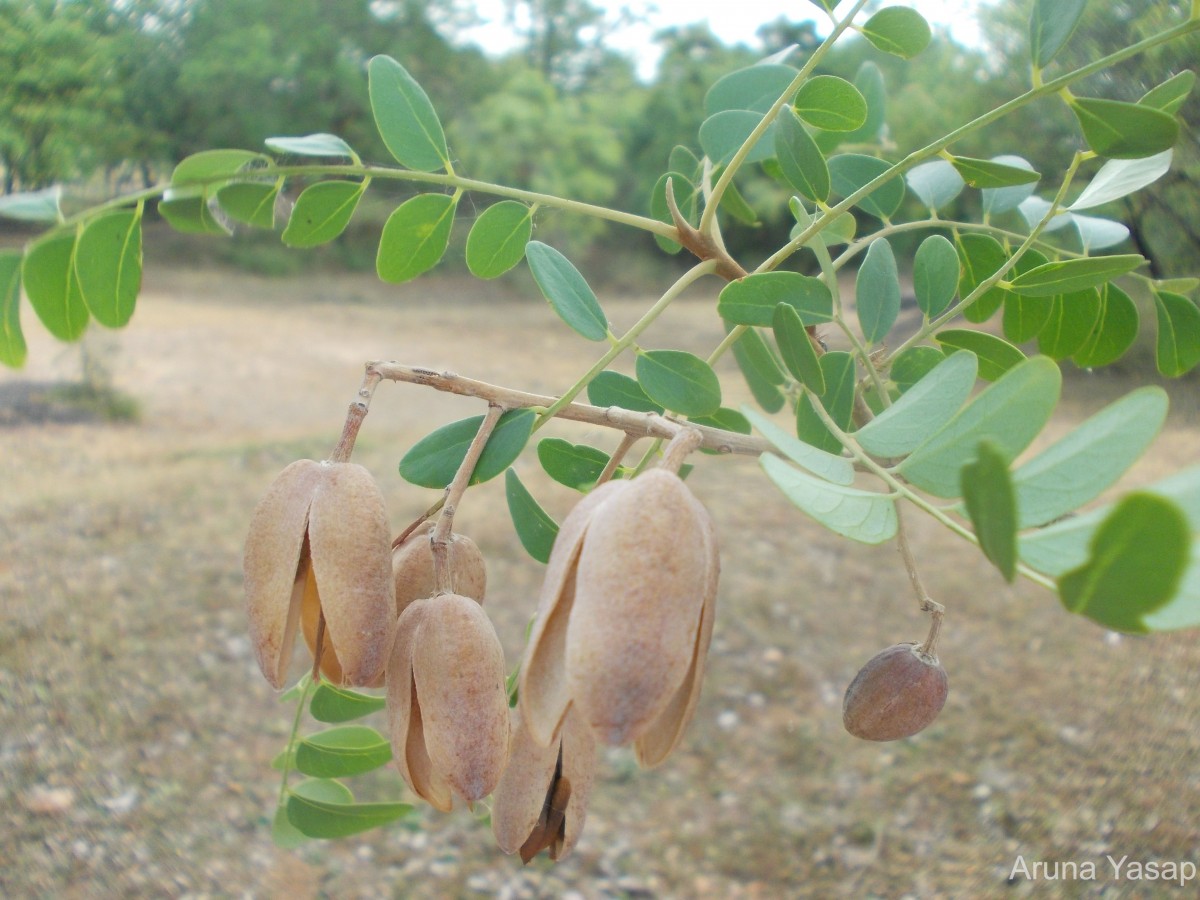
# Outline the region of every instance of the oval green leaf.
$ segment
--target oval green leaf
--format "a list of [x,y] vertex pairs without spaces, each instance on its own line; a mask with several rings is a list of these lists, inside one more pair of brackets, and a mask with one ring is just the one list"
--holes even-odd
[[940,350],[927,346],[914,346],[898,354],[892,363],[891,378],[902,393],[906,392],[947,358]]
[[84,226],[75,249],[75,272],[83,298],[91,313],[101,325],[112,328],[123,327],[132,316],[141,284],[142,270],[142,234],[140,210],[120,210],[94,218]]
[[604,341],[608,333],[607,318],[596,296],[582,275],[562,253],[539,241],[531,241],[526,245],[525,255],[532,274],[542,293],[562,320],[578,334],[590,341]]
[[[734,341],[732,348],[737,365],[742,372],[755,399],[766,412],[776,412],[783,408],[785,401],[777,386],[784,383],[785,375],[771,350],[753,327],[739,326],[745,328],[741,337]],[[735,326],[727,322],[727,330]]]
[[89,312],[81,292],[74,265],[76,235],[74,231],[53,234],[36,242],[25,256],[22,267],[22,279],[26,294],[38,317],[53,336],[64,341],[73,341],[81,337],[89,322]]
[[1099,367],[1111,364],[1125,354],[1135,341],[1139,330],[1139,314],[1136,306],[1129,295],[1112,283],[1103,286],[1100,291],[1101,307],[1099,322],[1083,346],[1074,354],[1073,361],[1081,368]]
[[495,278],[516,266],[524,256],[532,231],[532,209],[524,204],[514,200],[503,200],[491,205],[480,215],[472,226],[467,238],[465,253],[467,265],[472,274],[481,279]]
[[771,454],[762,454],[760,464],[768,476],[794,505],[833,532],[866,544],[879,544],[895,536],[897,529],[896,509],[893,500],[888,496],[847,486],[838,485],[809,475]]
[[1174,151],[1169,149],[1155,155],[1133,160],[1113,159],[1105,163],[1077,198],[1067,208],[1073,211],[1093,208],[1129,195],[1147,186],[1165,175],[1170,167]]
[[596,482],[610,459],[610,455],[594,447],[578,444],[557,438],[547,438],[540,441],[537,448],[538,459],[546,473],[557,482],[573,489],[586,493]]
[[234,220],[257,228],[272,229],[275,223],[275,207],[280,184],[271,183],[236,182],[221,187],[217,193],[217,200],[222,209]]
[[[326,779],[314,779],[310,778],[297,781],[290,787],[289,794],[294,794],[314,800],[332,803],[353,803],[354,799],[350,789],[340,782]],[[277,808],[272,825],[272,840],[278,846],[284,849],[294,849],[304,844],[309,838],[294,827],[287,816],[286,800]]]
[[950,353],[956,350],[966,350],[978,358],[978,376],[988,381],[994,381],[1014,366],[1025,360],[1026,356],[1021,350],[1004,340],[988,333],[966,329],[949,329],[938,333],[935,337],[946,352]]
[[1046,323],[1037,334],[1038,352],[1057,360],[1068,358],[1083,347],[1098,324],[1102,306],[1099,292],[1095,288],[1052,297],[1050,305],[1050,312]]
[[1091,540],[1088,562],[1062,576],[1058,583],[1060,597],[1067,610],[1089,617],[1106,628],[1123,632],[1142,633],[1149,630],[1142,617],[1168,603],[1175,594],[1190,558],[1191,536],[1187,521],[1177,506],[1169,501],[1150,493],[1133,493],[1122,499],[1100,525]]
[[867,117],[867,101],[853,84],[835,76],[818,75],[809,78],[801,86],[794,100],[793,106],[799,117],[812,126],[829,131],[848,132],[863,127]]
[[374,729],[359,725],[345,725],[326,730],[301,739],[296,746],[295,757],[296,768],[301,772],[312,777],[323,778],[336,778],[357,775],[376,769],[390,761],[392,756],[390,742]]
[[782,302],[794,307],[804,325],[814,325],[830,321],[833,314],[832,294],[824,282],[818,278],[784,270],[751,274],[728,283],[719,294],[717,310],[719,315],[727,321],[737,324],[772,327],[776,306]]
[[354,159],[355,155],[351,147],[341,138],[335,135],[326,133],[315,133],[309,135],[292,137],[282,136],[267,138],[264,143],[274,153],[313,157],[344,158]]
[[894,254],[887,238],[879,238],[871,242],[857,274],[855,291],[857,313],[864,337],[868,344],[877,343],[885,338],[899,315],[901,299],[899,276]]
[[519,541],[532,558],[544,564],[548,562],[559,527],[555,520],[545,512],[522,483],[514,470],[510,467],[505,474],[505,487],[507,504]]
[[[964,300],[984,282],[990,278],[1008,262],[1008,254],[1000,243],[989,235],[970,233],[959,235],[957,247],[961,271],[958,289],[960,297]],[[1001,287],[993,286],[985,291],[963,310],[963,315],[969,322],[980,323],[987,320],[999,309],[1005,298],[1005,292]]]
[[1176,115],[1190,94],[1198,77],[1194,71],[1185,69],[1149,91],[1138,101],[1139,104],[1159,109],[1171,115]]
[[862,34],[879,50],[909,60],[925,49],[931,38],[931,30],[924,17],[910,7],[885,7],[870,17],[861,29]]
[[[438,489],[445,488],[453,479],[483,421],[484,416],[476,416],[451,423],[436,430],[420,440],[405,454],[399,465],[400,476],[418,486]],[[476,465],[469,484],[477,484],[489,480],[504,471],[519,455],[528,441],[536,415],[531,409],[509,410],[501,416]]]
[[372,112],[378,130],[388,150],[401,165],[417,171],[435,171],[447,165],[449,156],[444,132],[434,107],[423,89],[399,63],[387,56],[377,55],[368,62],[368,90]]
[[1029,38],[1031,59],[1035,67],[1040,69],[1048,65],[1067,42],[1075,30],[1083,13],[1087,0],[1035,0],[1029,27]]
[[[735,109],[719,112],[705,119],[699,130],[699,142],[706,156],[718,167],[728,163],[764,118],[763,113],[742,109]],[[748,163],[759,162],[774,157],[774,137],[776,123],[771,123],[748,153],[744,161]]]
[[1158,290],[1154,294],[1158,328],[1156,347],[1156,361],[1159,372],[1167,377],[1178,377],[1188,372],[1200,362],[1200,309],[1186,296]]
[[22,253],[10,251],[0,251],[0,363],[13,368],[19,368],[24,364],[27,353],[27,346],[21,329],[19,312],[20,302],[20,279],[22,260]]
[[788,184],[808,199],[823,203],[828,197],[830,189],[830,177],[824,156],[796,114],[789,108],[785,108],[780,114],[775,135],[775,153],[781,173]]
[[391,213],[382,230],[376,260],[377,274],[382,281],[393,284],[406,282],[431,269],[439,262],[447,248],[457,205],[457,195],[426,193],[417,195],[405,201]]
[[588,384],[587,391],[589,402],[593,405],[605,408],[615,406],[634,411],[663,413],[664,408],[650,399],[636,380],[626,375],[609,370],[600,373]]
[[1017,504],[1005,457],[986,440],[979,444],[976,459],[961,469],[961,491],[965,506],[983,554],[995,565],[1007,582],[1015,580],[1017,559]]
[[944,311],[952,302],[958,288],[960,273],[959,258],[953,244],[942,235],[931,235],[922,241],[914,257],[912,279],[917,303],[925,317],[932,318]]
[[202,151],[187,157],[176,166],[171,177],[171,183],[175,185],[202,183],[211,183],[222,178],[235,176],[255,162],[269,162],[268,158],[262,154],[251,151],[236,149],[218,149]]
[[[891,164],[876,157],[857,154],[841,154],[828,160],[832,190],[843,197],[849,197],[878,177],[891,169]],[[896,177],[886,182],[858,201],[857,205],[865,211],[887,221],[896,212],[904,198],[905,186],[903,178]]]
[[837,437],[829,430],[816,411],[813,404],[819,402],[839,429],[846,432],[851,428],[853,411],[855,379],[855,365],[851,354],[841,351],[830,351],[820,357],[820,364],[823,372],[826,389],[820,396],[807,393],[798,401],[796,409],[796,422],[797,434],[801,440],[830,453],[841,454],[843,447]]
[[308,798],[293,790],[287,800],[287,818],[300,833],[311,838],[333,839],[346,837],[383,826],[408,815],[413,811],[412,805],[398,802],[364,803],[338,803]]
[[[1015,209],[1034,193],[1039,176],[1031,182],[1010,187],[984,188],[982,193],[983,212],[993,215]],[[990,163],[1001,164],[1007,168],[1019,168],[1033,173],[1034,167],[1022,157],[1014,155],[999,155],[991,158]]]
[[972,188],[983,189],[999,189],[1025,185],[1035,185],[1040,179],[1039,173],[1023,166],[1011,166],[995,161],[956,156],[951,159],[950,163],[964,182]]
[[978,367],[977,359],[972,353],[955,353],[945,358],[891,405],[855,433],[856,440],[867,452],[880,457],[894,458],[904,456],[923,443],[930,433],[946,424],[965,403],[975,385]]
[[794,307],[783,302],[776,306],[773,318],[773,329],[780,355],[789,372],[801,383],[818,395],[825,392],[824,374],[811,337]]
[[715,373],[705,361],[687,351],[669,350],[652,350],[639,355],[636,362],[637,380],[647,395],[667,409],[690,417],[710,415],[719,410],[721,398],[720,383]]
[[60,205],[62,190],[58,185],[37,191],[19,192],[0,197],[0,217],[24,221],[44,223],[57,223],[63,220]]
[[1050,296],[1097,287],[1112,279],[1145,265],[1147,261],[1139,253],[1095,257],[1084,257],[1049,262],[1024,272],[1013,279],[1008,288],[1013,292],[1025,296]]
[[1061,373],[1053,361],[1044,357],[1033,357],[1017,365],[975,397],[970,403],[933,434],[899,465],[899,471],[915,485],[939,497],[951,498],[959,495],[961,467],[975,457],[979,442],[990,440],[1006,461],[1010,461],[1026,448],[1047,423],[1057,402],[1061,386]]
[[179,232],[189,234],[229,234],[228,230],[215,218],[210,208],[207,194],[203,192],[193,193],[183,193],[168,189],[158,203],[157,210],[173,229]]
[[314,184],[303,190],[297,199],[288,222],[281,236],[283,243],[294,248],[307,248],[331,241],[340,235],[348,225],[367,186],[367,182],[328,181]]
[[882,71],[874,62],[866,61],[859,66],[854,79],[854,85],[867,103],[867,116],[861,127],[849,132],[822,135],[852,144],[863,143],[871,143],[877,140],[885,123],[886,115],[887,92]]
[[964,186],[964,180],[952,165],[945,160],[940,159],[926,162],[914,167],[905,176],[907,187],[931,212],[941,209],[958,197]]
[[780,64],[758,64],[734,71],[718,79],[706,93],[704,104],[705,116],[710,117],[723,111],[744,110],[765,114],[788,87],[799,72],[793,67]]
[[333,724],[354,720],[384,709],[386,702],[384,697],[374,696],[332,685],[328,682],[322,681],[314,691],[310,704],[310,712],[315,719],[321,722]]
[[1179,136],[1179,123],[1175,117],[1155,108],[1119,101],[1095,98],[1072,98],[1070,104],[1091,150],[1101,156],[1122,159],[1140,158],[1160,153],[1173,147]]

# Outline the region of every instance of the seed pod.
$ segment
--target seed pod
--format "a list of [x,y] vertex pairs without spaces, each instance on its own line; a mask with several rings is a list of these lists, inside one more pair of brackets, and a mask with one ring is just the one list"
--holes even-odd
[[924,653],[916,643],[901,643],[887,648],[870,659],[852,680],[845,694],[843,706],[843,723],[849,733],[864,740],[885,741],[901,739],[918,733],[934,721],[944,705],[948,692],[948,676],[935,655]]
[[634,741],[640,763],[654,766],[673,750],[696,705],[710,638],[719,566],[715,534],[709,515],[674,473],[656,468],[631,481],[608,482],[582,500],[564,522],[552,552],[522,672],[521,695],[530,732],[539,743],[547,745],[570,704],[601,740],[614,746]]
[[[437,591],[430,535],[434,528],[434,521],[429,521],[412,533],[392,553],[392,566],[395,588],[397,617],[415,600],[433,596]],[[482,603],[486,586],[486,568],[484,559],[476,544],[466,535],[452,533],[449,538],[448,563],[450,578],[450,592],[474,599]]]
[[340,684],[365,685],[376,683],[386,657],[393,619],[394,588],[390,570],[390,538],[383,497],[367,469],[355,464],[300,460],[289,465],[277,478],[254,510],[245,546],[244,571],[246,602],[252,644],[265,678],[278,689],[282,689],[307,592],[315,639],[316,621],[323,612],[326,624],[325,646],[336,658]]
[[510,731],[503,652],[490,620],[476,600],[452,593],[414,601],[399,618],[387,671],[387,703],[394,756],[401,775],[412,790],[439,810],[450,811],[456,794],[471,804],[495,790],[508,759]]
[[547,748],[538,744],[523,725],[521,708],[513,709],[513,737],[509,763],[493,795],[492,828],[500,849],[508,855],[518,851],[525,864],[544,848],[552,860],[560,860],[573,849],[582,831],[592,788],[596,758],[595,741],[591,731],[573,711],[568,711],[561,729]]

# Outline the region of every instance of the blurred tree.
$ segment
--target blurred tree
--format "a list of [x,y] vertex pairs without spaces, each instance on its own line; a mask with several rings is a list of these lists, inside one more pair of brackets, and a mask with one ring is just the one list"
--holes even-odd
[[110,148],[129,135],[120,115],[123,94],[112,65],[119,54],[116,22],[106,0],[0,0],[0,149],[5,191],[36,189],[77,175],[111,156]]

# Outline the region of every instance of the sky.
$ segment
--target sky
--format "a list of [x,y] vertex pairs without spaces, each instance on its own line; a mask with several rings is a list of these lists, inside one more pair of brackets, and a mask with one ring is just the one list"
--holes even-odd
[[[648,21],[625,29],[610,41],[611,47],[634,55],[641,78],[652,79],[659,54],[652,40],[654,32],[667,27],[707,21],[714,34],[725,43],[757,46],[756,29],[782,16],[795,20],[812,19],[818,21],[818,34],[828,33],[829,18],[807,0],[727,0],[723,2],[705,2],[701,0],[596,0],[598,6],[615,10],[624,5],[643,15]],[[976,47],[982,43],[975,12],[985,0],[897,0],[896,4],[916,8],[933,27],[944,26],[959,44]],[[516,39],[505,24],[505,0],[480,0],[472,6],[489,24],[457,34],[459,41],[477,43],[486,51],[499,54],[515,48]]]

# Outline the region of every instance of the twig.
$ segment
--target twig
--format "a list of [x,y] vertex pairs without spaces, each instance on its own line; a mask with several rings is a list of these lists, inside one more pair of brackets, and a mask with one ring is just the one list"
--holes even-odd
[[452,590],[448,560],[453,521],[457,506],[467,488],[479,459],[501,416],[505,412],[504,408],[496,404],[491,404],[451,483],[446,489],[445,500],[437,523],[430,538],[433,558],[436,590],[440,593]]
[[897,532],[897,543],[921,610],[930,613],[932,619],[929,633],[924,643],[918,648],[919,652],[936,658],[936,649],[945,609],[943,605],[931,599],[925,589],[917,568],[916,561],[910,548],[900,506],[897,502],[896,509],[898,523]]
[[329,457],[330,462],[347,462],[351,456],[360,427],[367,414],[374,391],[383,378],[368,365],[363,380],[357,394],[358,399],[350,405],[341,437]]
[[[441,391],[479,398],[508,409],[527,408],[546,408],[554,404],[558,398],[519,391],[449,373],[391,362],[377,361],[368,363],[367,368],[385,380],[424,385]],[[603,408],[572,402],[556,412],[557,417],[617,429],[638,437],[673,438],[682,425],[667,417],[654,413],[637,412],[618,407]],[[699,431],[702,438],[700,446],[721,453],[736,453],[756,456],[771,449],[771,445],[762,438],[712,427],[687,423],[687,427]]]
[[701,444],[701,437],[698,431],[691,427],[683,429],[671,439],[663,453],[662,468],[677,474],[687,456]]
[[596,485],[602,484],[611,479],[625,456],[641,436],[625,433],[620,443],[609,459],[597,480]]

